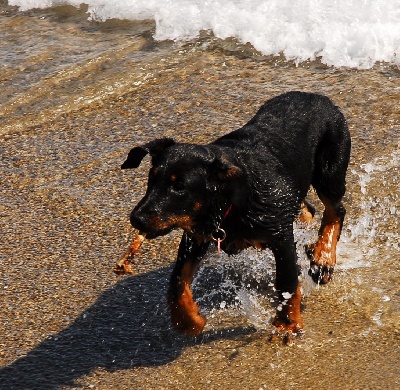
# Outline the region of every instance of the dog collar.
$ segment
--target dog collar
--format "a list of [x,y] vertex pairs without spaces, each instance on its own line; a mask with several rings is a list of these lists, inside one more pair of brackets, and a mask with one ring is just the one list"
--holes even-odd
[[[223,229],[218,225],[215,230],[211,233],[211,238],[215,241],[217,242],[217,249],[219,256],[221,253],[221,244],[226,238],[226,233],[224,229]],[[232,204],[231,203],[224,214],[223,219],[225,219],[228,215],[230,212],[232,208]]]
[[232,208],[232,204],[230,204],[224,215],[223,219],[225,219],[228,215],[230,212]]

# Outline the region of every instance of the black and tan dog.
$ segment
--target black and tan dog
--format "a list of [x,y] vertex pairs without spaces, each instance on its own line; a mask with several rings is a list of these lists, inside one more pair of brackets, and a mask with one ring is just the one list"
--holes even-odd
[[316,282],[325,283],[330,280],[336,260],[336,245],[339,238],[345,214],[342,199],[345,192],[345,179],[350,153],[350,137],[345,118],[338,108],[325,96],[300,92],[290,92],[268,100],[245,126],[206,145],[178,143],[169,138],[156,139],[144,145],[133,148],[121,168],[137,168],[144,157],[150,153],[152,161],[146,194],[131,213],[131,224],[150,239],[166,234],[173,229],[180,228],[184,230],[170,284],[168,297],[173,325],[181,332],[193,335],[200,334],[206,322],[193,299],[190,287],[194,274],[212,241],[216,241],[226,253],[234,254],[248,247],[271,248],[276,262],[276,286],[281,304],[273,324],[280,330],[294,335],[302,329],[300,306],[301,296],[298,279],[298,269],[292,224],[300,212],[305,219],[313,217],[312,207],[304,200],[311,184],[325,206],[318,240],[309,251],[311,258],[310,274]]

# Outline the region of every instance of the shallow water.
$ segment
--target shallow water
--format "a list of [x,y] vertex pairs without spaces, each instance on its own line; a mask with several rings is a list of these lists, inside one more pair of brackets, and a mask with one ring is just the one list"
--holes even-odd
[[197,38],[201,32],[210,32],[220,39],[235,37],[240,43],[248,43],[265,55],[284,55],[286,59],[293,60],[297,63],[318,58],[325,64],[332,66],[345,66],[359,68],[370,68],[377,62],[385,62],[399,65],[400,13],[400,0],[393,0],[389,3],[384,0],[338,0],[329,3],[318,0],[225,0],[213,1],[191,0],[170,0],[166,3],[153,0],[86,0],[84,7],[79,0],[9,0],[9,4],[20,6],[22,11],[34,8],[45,8],[62,3],[85,9],[90,20],[101,21],[118,20],[153,21],[155,28],[153,36],[158,40],[191,40]]
[[[2,184],[0,189],[2,230],[0,297],[0,361],[4,368],[0,373],[0,388],[167,388],[286,389],[295,388],[398,388],[400,380],[398,370],[400,331],[399,201],[400,69],[383,63],[367,70],[328,67],[315,61],[296,65],[279,57],[264,56],[232,39],[220,40],[206,35],[188,42],[154,42],[152,22],[109,21],[105,24],[88,22],[85,13],[68,7],[22,13],[2,2],[0,6],[1,110],[0,123]],[[204,335],[194,340],[176,335],[170,326],[165,301],[166,288],[180,233],[145,243],[136,267],[138,275],[117,279],[111,269],[128,245],[132,233],[127,216],[131,208],[144,193],[147,167],[128,173],[118,170],[130,147],[158,136],[172,136],[181,141],[206,142],[244,124],[265,99],[288,90],[304,90],[324,93],[343,109],[349,123],[353,144],[345,204],[348,212],[339,248],[339,257],[334,280],[327,286],[315,286],[308,277],[303,245],[315,237],[317,226],[308,230],[296,225],[299,259],[303,272],[305,336],[290,347],[267,343],[274,303],[272,289],[275,268],[270,253],[251,250],[233,258],[210,253],[193,284],[196,297],[208,320]],[[309,198],[318,206],[314,193]]]

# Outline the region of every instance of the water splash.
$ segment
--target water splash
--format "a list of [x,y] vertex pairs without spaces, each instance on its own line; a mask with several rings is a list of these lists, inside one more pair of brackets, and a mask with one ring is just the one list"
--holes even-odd
[[343,234],[344,241],[348,247],[358,245],[358,251],[362,250],[365,257],[374,255],[376,251],[376,243],[378,242],[394,249],[400,252],[399,241],[399,232],[398,221],[400,214],[400,198],[399,191],[390,191],[391,188],[398,188],[400,160],[400,151],[396,150],[389,155],[375,158],[372,162],[360,165],[360,170],[352,170],[353,174],[359,177],[359,181],[360,191],[362,195],[360,206],[360,214],[355,220],[355,222],[347,221],[346,228]]
[[[234,256],[229,256],[223,253],[218,255],[215,248],[212,248],[196,277],[193,283],[194,290],[201,289],[201,285],[205,283],[210,286],[210,277],[208,273],[212,267],[212,272],[218,274],[218,281],[210,291],[203,291],[198,301],[202,308],[211,302],[210,312],[211,316],[217,311],[230,310],[246,316],[247,320],[257,329],[267,329],[270,325],[278,303],[274,288],[275,278],[275,261],[272,251],[250,248]],[[307,295],[316,286],[308,274],[308,261],[304,247],[317,239],[315,224],[309,225],[296,223],[294,232],[296,241],[299,264],[302,270],[301,279],[303,294]]]

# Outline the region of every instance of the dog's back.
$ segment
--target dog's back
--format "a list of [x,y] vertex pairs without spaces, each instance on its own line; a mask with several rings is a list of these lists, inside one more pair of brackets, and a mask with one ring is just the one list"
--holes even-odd
[[253,118],[244,126],[238,130],[234,131],[223,136],[216,140],[214,144],[225,144],[231,140],[245,144],[249,146],[257,146],[260,142],[266,144],[272,144],[277,147],[276,151],[283,150],[287,151],[287,143],[292,144],[295,140],[300,145],[305,145],[305,142],[309,145],[320,138],[330,124],[335,123],[342,127],[346,122],[344,116],[328,97],[318,94],[294,91],[292,91],[269,100],[261,106]]
[[[299,198],[304,198],[311,183],[318,190],[321,186],[322,177],[327,174],[338,176],[336,183],[343,183],[350,152],[350,137],[345,118],[339,109],[330,99],[323,95],[294,91],[276,97],[266,102],[245,126],[218,139],[211,144],[225,147],[232,148],[242,161],[250,174],[268,173],[277,171],[292,183]],[[337,197],[341,197],[344,192],[344,188],[339,188]],[[330,174],[327,167],[332,171]]]

